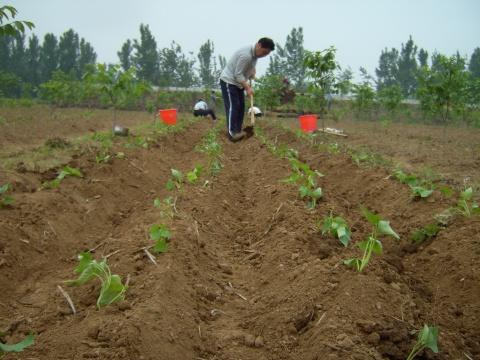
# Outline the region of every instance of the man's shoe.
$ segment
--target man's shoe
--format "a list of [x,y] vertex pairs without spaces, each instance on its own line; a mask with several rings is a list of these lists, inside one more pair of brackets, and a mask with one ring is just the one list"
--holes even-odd
[[233,142],[236,142],[244,138],[246,134],[244,131],[240,131],[242,132],[235,133],[234,135],[230,136],[230,140]]

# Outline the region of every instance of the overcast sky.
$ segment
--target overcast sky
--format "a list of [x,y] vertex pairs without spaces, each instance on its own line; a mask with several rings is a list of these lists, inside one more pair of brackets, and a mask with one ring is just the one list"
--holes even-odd
[[[216,53],[229,57],[237,48],[255,42],[259,37],[267,36],[282,45],[293,27],[304,27],[304,47],[309,50],[321,50],[333,45],[337,48],[337,59],[342,67],[350,66],[357,75],[359,66],[365,66],[373,75],[381,50],[386,47],[399,49],[411,34],[417,46],[425,48],[431,54],[434,50],[449,55],[459,51],[461,55],[470,57],[474,47],[480,47],[480,0],[290,0],[134,0],[8,0],[0,3],[15,6],[19,12],[17,19],[33,21],[36,26],[34,33],[41,38],[50,31],[58,36],[71,27],[82,37],[92,44],[98,56],[98,62],[118,62],[117,53],[126,39],[139,38],[139,27],[141,23],[148,24],[160,48],[168,46],[174,40],[181,45],[184,52],[194,51],[196,57],[200,45],[210,38],[214,43]],[[258,61],[258,73],[263,73],[268,64],[268,58]]]

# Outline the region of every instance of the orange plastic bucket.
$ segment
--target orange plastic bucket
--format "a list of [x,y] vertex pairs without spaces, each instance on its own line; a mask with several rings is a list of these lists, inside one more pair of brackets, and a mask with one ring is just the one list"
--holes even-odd
[[174,125],[176,124],[177,116],[177,110],[175,109],[160,109],[158,113],[160,118],[163,122],[164,123],[168,125]]
[[317,115],[302,115],[298,117],[300,125],[301,130],[305,132],[312,132],[316,130],[317,130]]

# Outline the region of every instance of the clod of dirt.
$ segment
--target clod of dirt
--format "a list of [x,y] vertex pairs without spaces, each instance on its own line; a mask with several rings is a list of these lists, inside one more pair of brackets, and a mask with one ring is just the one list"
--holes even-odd
[[354,347],[354,343],[350,337],[348,335],[344,334],[339,334],[337,337],[337,346],[343,349],[348,350],[352,349]]
[[254,345],[255,347],[259,348],[264,346],[264,342],[262,337],[261,336],[257,336],[255,340]]
[[325,244],[319,244],[318,248],[317,253],[320,259],[324,259],[330,256],[330,255],[332,251],[331,247]]
[[374,345],[374,346],[379,344],[380,340],[380,335],[376,332],[372,332],[367,336],[366,340],[369,344]]
[[250,347],[254,347],[255,346],[255,342],[256,338],[252,335],[251,334],[247,334],[246,336],[245,334],[244,341],[245,345],[246,345]]
[[88,336],[89,337],[96,340],[98,336],[100,330],[99,325],[96,325],[94,326],[88,330],[87,334]]
[[218,264],[218,266],[222,271],[222,272],[226,274],[231,275],[233,274],[233,270],[232,266],[229,265],[224,263],[220,263],[222,264]]
[[315,314],[315,309],[311,308],[307,308],[296,316],[293,321],[293,323],[297,331],[298,332],[299,332],[307,326],[310,321],[314,318]]

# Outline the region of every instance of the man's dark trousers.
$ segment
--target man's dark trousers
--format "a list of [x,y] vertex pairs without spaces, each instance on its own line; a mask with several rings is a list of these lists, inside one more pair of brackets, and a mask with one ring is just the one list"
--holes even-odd
[[245,100],[244,89],[239,88],[235,85],[229,84],[220,79],[221,90],[225,106],[227,127],[229,135],[232,136],[237,133],[241,132],[244,117],[245,107]]

